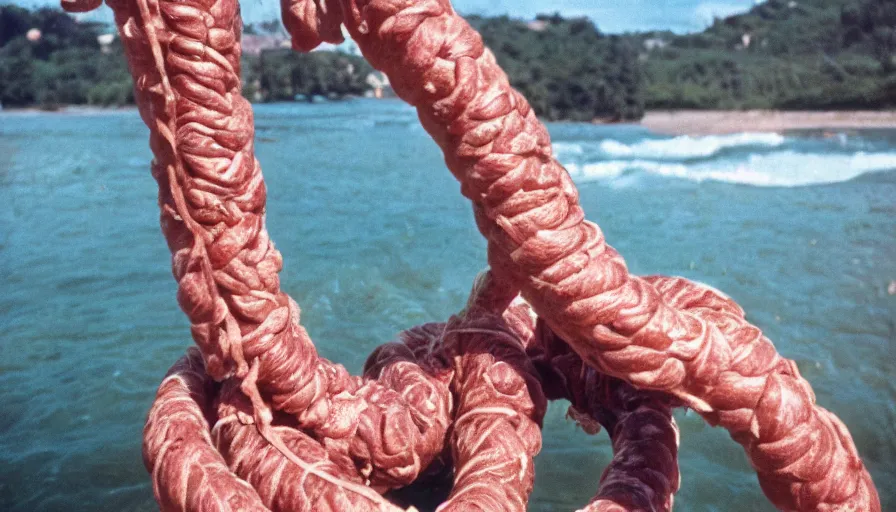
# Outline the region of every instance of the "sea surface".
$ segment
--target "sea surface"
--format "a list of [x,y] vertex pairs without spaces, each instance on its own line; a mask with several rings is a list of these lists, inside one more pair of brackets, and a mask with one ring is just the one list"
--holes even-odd
[[[658,136],[636,126],[549,125],[557,154],[577,182],[588,218],[598,222],[634,273],[680,275],[711,284],[735,298],[812,384],[819,402],[847,423],[882,495],[885,510],[896,510],[896,165],[896,133],[883,131],[678,137]],[[1,114],[0,128],[0,511],[146,511],[156,509],[140,455],[143,420],[163,374],[191,343],[187,322],[177,307],[168,251],[159,230],[155,183],[149,174],[148,132],[135,111],[70,114]],[[333,104],[257,105],[257,151],[269,187],[268,227],[286,261],[281,284],[303,307],[303,320],[322,354],[357,373],[373,348],[409,326],[445,319],[462,308],[474,276],[485,266],[484,242],[474,226],[471,209],[411,109],[398,102],[358,100]],[[676,499],[678,511],[771,511],[739,446],[692,413],[680,412],[682,487]],[[554,403],[548,412],[531,511],[572,511],[588,502],[612,453],[605,432],[590,437],[565,417],[566,404]]]

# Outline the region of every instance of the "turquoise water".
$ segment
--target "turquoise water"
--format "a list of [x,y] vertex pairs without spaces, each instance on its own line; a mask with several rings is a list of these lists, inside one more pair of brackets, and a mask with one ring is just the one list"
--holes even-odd
[[[668,138],[651,134],[638,127],[559,124],[550,126],[559,156],[579,184],[584,207],[636,272],[682,275],[714,285],[734,297],[813,384],[820,404],[836,412],[849,426],[881,492],[885,510],[896,510],[896,388],[893,366],[896,337],[896,297],[886,291],[896,274],[896,136],[889,132]],[[134,111],[86,114],[0,114],[0,437],[0,511],[154,510],[151,488],[140,458],[142,422],[162,375],[191,342],[184,315],[177,309],[167,250],[157,225],[156,186],[148,171],[147,131]],[[397,102],[358,101],[324,105],[266,105],[257,107],[257,151],[269,186],[268,227],[285,258],[282,285],[303,307],[303,319],[322,354],[358,372],[368,352],[403,328],[445,318],[462,307],[473,277],[485,265],[484,244],[473,223],[470,208],[410,109]],[[721,430],[708,428],[695,415],[680,413],[682,482],[676,509],[687,511],[770,511],[739,447]],[[571,511],[587,502],[611,453],[605,433],[590,438],[564,418],[565,405],[555,403],[549,411],[531,511]]]

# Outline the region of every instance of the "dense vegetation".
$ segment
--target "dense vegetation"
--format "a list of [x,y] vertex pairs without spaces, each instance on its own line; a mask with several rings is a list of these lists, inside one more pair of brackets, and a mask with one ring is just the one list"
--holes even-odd
[[[0,104],[7,106],[23,106],[40,105],[50,108],[63,104],[120,105],[133,102],[131,79],[123,59],[121,44],[114,41],[106,52],[102,51],[97,36],[105,30],[102,24],[80,23],[59,10],[45,9],[31,11],[12,5],[0,6]],[[40,30],[41,38],[34,42],[27,40],[26,33],[33,28]]]
[[636,35],[642,42],[649,39],[666,41],[665,47],[646,52],[644,63],[646,86],[644,92],[648,108],[694,108],[871,109],[896,106],[896,0],[768,0],[744,14],[718,20],[702,33],[677,36],[666,33]]
[[603,36],[586,20],[564,20],[558,17],[539,17],[544,27],[506,18],[472,19],[514,83],[533,103],[539,112],[549,118],[579,119],[617,117],[624,119],[638,117],[643,108],[743,109],[748,108],[806,109],[872,109],[896,106],[896,0],[766,0],[746,13],[718,20],[703,32],[684,35],[662,32]]
[[337,98],[354,95],[361,95],[371,87],[365,80],[373,70],[363,58],[338,52],[327,51],[302,54],[286,49],[261,52],[258,56],[244,54],[242,65],[244,85],[244,93],[249,98],[256,101],[289,101],[303,97],[309,101],[318,96]]
[[[114,29],[98,23],[83,23],[60,11],[46,8],[32,11],[13,5],[2,5],[0,9],[0,105],[8,107],[38,106],[44,108],[54,108],[61,105],[119,106],[134,103],[132,84],[123,55],[123,48],[117,38],[103,48],[97,36],[113,33]],[[359,57],[333,52],[317,52],[302,56],[284,48],[255,55],[244,55],[242,64],[246,96],[257,101],[290,101],[300,94],[310,99],[317,95],[332,97],[361,94],[370,87],[364,80],[372,69]],[[247,31],[254,34],[267,35],[278,29],[279,24],[262,24]],[[28,31],[36,28],[42,33],[38,41],[27,40]]]
[[[507,72],[513,84],[527,96],[539,114],[549,119],[592,120],[637,119],[646,108],[765,108],[808,109],[896,107],[896,0],[767,0],[746,13],[718,20],[704,32],[683,35],[661,32],[615,35],[601,34],[590,20],[543,16],[530,23],[509,18],[470,18]],[[45,9],[30,11],[16,6],[0,5],[0,105],[13,106],[72,104],[119,105],[133,102],[130,81],[117,40],[102,48],[96,37],[111,30],[100,24],[80,23],[60,11]],[[278,101],[317,96],[339,97],[364,93],[371,86],[366,82],[371,69],[360,57],[336,52],[317,52],[303,56],[279,49],[243,56],[246,95],[255,101]],[[248,27],[246,33],[271,36],[281,30],[277,22]],[[26,32],[37,27],[43,34],[37,42],[28,41]]]
[[551,120],[563,119],[580,121],[638,119],[644,114],[643,81],[639,63],[637,42],[630,37],[604,35],[599,32],[590,20],[583,18],[566,20],[558,16],[540,16],[533,22],[525,22],[504,17],[492,18],[470,17],[469,22],[478,29],[509,77],[512,84],[522,92],[541,116]]

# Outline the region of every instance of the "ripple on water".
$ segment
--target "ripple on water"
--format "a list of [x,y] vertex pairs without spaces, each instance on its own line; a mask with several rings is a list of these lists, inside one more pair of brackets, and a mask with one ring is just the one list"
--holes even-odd
[[[135,112],[72,117],[49,115],[3,117],[0,141],[0,321],[4,334],[0,364],[0,510],[57,510],[155,510],[143,465],[139,445],[143,421],[162,375],[191,342],[187,324],[176,304],[169,254],[159,232],[155,184],[148,172],[147,134]],[[896,510],[896,389],[892,375],[896,301],[885,289],[896,276],[895,173],[886,171],[822,187],[757,187],[650,174],[579,183],[583,206],[636,273],[681,275],[713,285],[736,299],[756,323],[812,382],[820,404],[836,412],[848,424],[882,494],[885,510]],[[303,307],[302,319],[323,354],[357,372],[372,348],[417,322],[444,320],[463,306],[474,275],[485,266],[484,247],[467,204],[434,145],[416,125],[413,110],[396,103],[355,102],[336,105],[264,105],[255,111],[266,142],[257,148],[270,191],[266,222],[286,262],[281,284]],[[694,413],[676,415],[682,430],[682,490],[676,501],[680,510],[770,511],[741,451],[722,430],[709,428]],[[544,450],[537,460],[537,478],[531,511],[572,510],[588,501],[612,452],[605,433],[589,437],[564,417],[566,404],[552,404],[546,420]],[[724,171],[737,162],[764,164],[784,156],[795,162],[825,162],[826,151],[837,152],[836,165],[852,162],[844,151],[892,154],[892,140],[869,136],[846,149],[829,147],[825,141],[789,136],[769,144],[737,145],[739,139],[726,139],[722,150],[697,158],[676,157],[675,165],[699,173]],[[581,166],[601,161],[600,142],[610,138],[634,152],[672,146],[641,143],[658,138],[640,129],[564,124],[550,127],[555,140]],[[352,151],[345,151],[345,141],[332,132],[351,133]],[[707,149],[691,143],[690,148],[702,156]],[[814,157],[797,161],[790,156],[807,153]],[[641,168],[661,169],[661,160]]]

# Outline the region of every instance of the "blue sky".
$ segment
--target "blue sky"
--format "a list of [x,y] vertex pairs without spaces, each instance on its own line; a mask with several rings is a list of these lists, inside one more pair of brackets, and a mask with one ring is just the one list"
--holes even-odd
[[[490,15],[505,14],[529,19],[540,13],[550,13],[556,11],[569,16],[589,16],[603,32],[615,33],[629,31],[653,29],[669,29],[679,32],[698,31],[708,25],[715,16],[724,16],[744,11],[751,7],[757,0],[520,0],[453,0],[456,10],[466,14],[486,14]],[[250,22],[268,20],[278,15],[278,0],[243,0],[242,7],[245,19]],[[25,6],[48,5],[59,5],[51,0],[12,0],[13,3]],[[99,19],[111,20],[108,9],[103,9],[107,12],[98,14]],[[10,0],[0,0],[0,4],[10,3]],[[90,17],[97,19],[96,13]]]
[[547,0],[452,0],[456,8],[461,13],[508,14],[520,17],[531,18],[540,13],[559,11],[561,14],[573,16],[585,15],[592,19],[603,32],[620,32],[653,29],[671,29],[677,32],[696,31],[703,29],[711,22],[714,16],[725,16],[747,10],[754,4],[754,0],[557,0],[553,1]]

